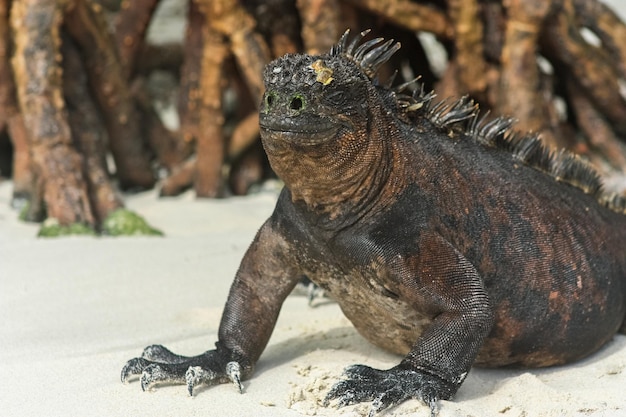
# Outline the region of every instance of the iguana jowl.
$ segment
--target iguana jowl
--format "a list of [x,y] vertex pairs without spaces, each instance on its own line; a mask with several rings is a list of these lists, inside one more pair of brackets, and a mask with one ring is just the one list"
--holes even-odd
[[623,327],[626,311],[626,220],[624,199],[603,194],[597,174],[569,153],[549,153],[536,137],[512,134],[510,119],[481,120],[472,101],[432,104],[433,95],[419,89],[410,95],[377,81],[375,72],[400,46],[380,39],[362,42],[364,33],[350,41],[347,34],[324,56],[288,55],[268,64],[264,75],[266,90],[260,112],[261,137],[272,166],[285,185],[272,215],[260,229],[242,261],[230,291],[221,322],[216,349],[194,357],[177,356],[161,346],[151,346],[124,367],[122,379],[141,373],[142,388],[161,381],[187,383],[190,394],[196,384],[233,381],[241,388],[241,379],[248,378],[268,341],[283,301],[304,274],[334,298],[360,333],[375,345],[406,356],[396,367],[377,371],[364,365],[351,366],[327,395],[327,401],[338,399],[338,406],[373,400],[372,413],[414,397],[431,405],[453,396],[473,365],[541,367],[570,362],[594,352]]

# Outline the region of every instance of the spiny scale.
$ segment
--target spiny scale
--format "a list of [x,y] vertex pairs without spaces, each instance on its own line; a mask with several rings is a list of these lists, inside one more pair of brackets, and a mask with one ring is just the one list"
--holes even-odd
[[374,78],[377,71],[394,54],[401,48],[400,42],[396,42],[392,39],[385,42],[383,38],[376,38],[361,44],[362,39],[371,31],[369,29],[361,32],[347,45],[347,41],[350,30],[348,29],[342,36],[337,44],[332,47],[330,53],[331,56],[341,55],[346,56],[358,64],[363,71],[370,79]]

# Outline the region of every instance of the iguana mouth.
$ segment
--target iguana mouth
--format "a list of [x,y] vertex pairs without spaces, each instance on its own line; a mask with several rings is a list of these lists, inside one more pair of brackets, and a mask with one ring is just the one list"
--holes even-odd
[[311,131],[278,130],[274,128],[269,128],[261,126],[261,135],[264,139],[264,142],[267,143],[269,139],[273,141],[277,140],[305,146],[310,145],[315,145],[324,143],[336,137],[336,129],[332,128],[323,130]]
[[315,144],[323,142],[336,136],[339,126],[319,117],[308,117],[305,124],[300,116],[297,121],[290,117],[276,118],[261,114],[260,117],[260,129],[262,134],[267,137],[277,138],[301,144]]

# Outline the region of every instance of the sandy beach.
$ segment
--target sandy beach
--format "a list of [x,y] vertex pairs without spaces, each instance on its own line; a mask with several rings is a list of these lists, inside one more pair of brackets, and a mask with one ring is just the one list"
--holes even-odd
[[[359,336],[332,301],[319,300],[310,308],[305,297],[294,295],[288,297],[273,335],[253,378],[244,383],[245,393],[241,395],[230,385],[201,388],[190,398],[183,386],[162,386],[143,393],[136,379],[125,385],[120,382],[119,373],[126,360],[138,355],[147,344],[162,343],[178,353],[193,355],[212,348],[227,292],[241,257],[259,226],[272,211],[277,193],[273,190],[242,198],[208,201],[195,199],[190,192],[178,198],[158,199],[155,191],[127,197],[127,205],[166,233],[166,237],[138,238],[75,237],[56,239],[36,239],[37,225],[20,223],[9,206],[11,182],[0,183],[0,312],[3,322],[0,332],[0,416],[281,416],[366,416],[369,405],[363,404],[339,409],[321,407],[321,400],[347,364],[362,363],[381,368],[394,366],[400,359],[375,348]],[[626,336],[618,335],[600,352],[579,363],[551,369],[524,371],[474,369],[453,401],[441,401],[439,416],[626,416]],[[388,411],[385,416],[428,415],[428,407],[414,400]]]

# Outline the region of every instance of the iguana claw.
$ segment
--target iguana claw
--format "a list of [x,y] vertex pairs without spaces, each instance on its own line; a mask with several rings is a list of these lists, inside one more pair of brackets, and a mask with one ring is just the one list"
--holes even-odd
[[239,391],[243,393],[243,387],[241,381],[242,368],[239,362],[225,360],[224,355],[214,350],[194,357],[188,357],[177,355],[160,345],[153,345],[145,349],[141,357],[129,360],[123,368],[121,374],[121,382],[127,382],[132,375],[140,375],[140,381],[142,390],[146,391],[156,384],[164,382],[186,385],[188,393],[192,397],[194,388],[200,384],[212,385],[229,381],[233,382]]
[[328,406],[332,400],[337,400],[337,406],[341,407],[360,402],[373,401],[368,417],[373,417],[379,412],[396,405],[408,399],[413,398],[422,400],[430,407],[431,417],[437,415],[437,402],[441,399],[448,399],[453,395],[457,388],[454,384],[449,383],[433,375],[399,367],[395,367],[388,370],[379,370],[363,365],[354,365],[347,368],[344,372],[346,379],[337,382],[329,391],[324,400],[324,405]]
[[241,381],[241,367],[239,363],[234,361],[232,361],[226,364],[226,373],[229,378],[235,385],[238,389],[240,393],[243,393],[243,387]]

